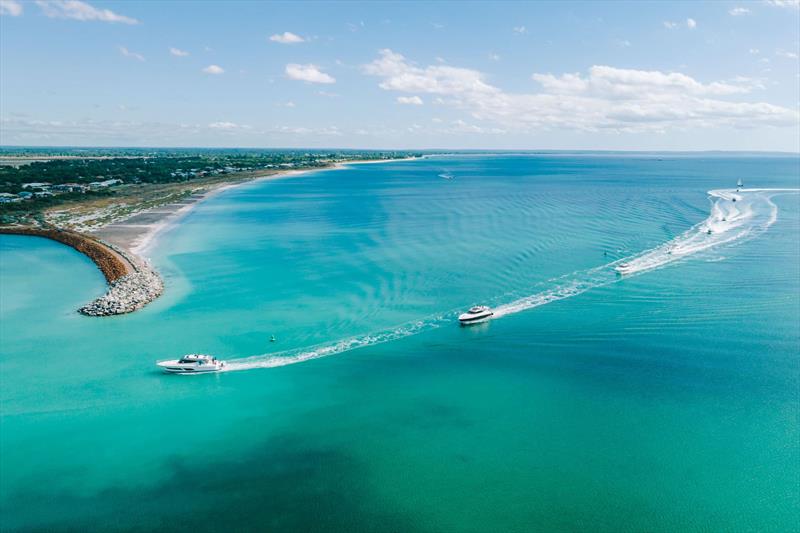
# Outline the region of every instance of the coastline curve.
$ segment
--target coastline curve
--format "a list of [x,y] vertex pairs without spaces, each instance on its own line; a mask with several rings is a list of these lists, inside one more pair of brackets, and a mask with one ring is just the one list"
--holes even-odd
[[0,227],[0,234],[6,234],[41,237],[56,241],[66,245],[85,255],[95,263],[106,279],[109,289],[104,295],[78,309],[79,313],[89,316],[110,316],[130,313],[145,306],[163,293],[163,283],[161,279],[146,261],[132,256],[121,249],[111,244],[75,231],[55,228],[42,228],[23,226]]

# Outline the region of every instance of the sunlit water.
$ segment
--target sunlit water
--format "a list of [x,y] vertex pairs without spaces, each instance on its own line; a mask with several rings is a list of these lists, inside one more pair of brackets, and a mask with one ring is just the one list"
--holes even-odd
[[[36,238],[0,237],[1,403],[0,512],[3,529],[121,529],[413,531],[644,530],[785,530],[798,527],[800,340],[800,200],[797,157],[552,154],[445,157],[409,162],[357,166],[233,188],[197,207],[149,251],[168,288],[162,299],[133,315],[104,319],[81,317],[73,310],[104,291],[103,279],[88,260],[61,245]],[[231,371],[205,376],[168,376],[156,372],[155,360],[201,351],[227,360]],[[480,302],[495,307],[496,320],[469,328],[457,327],[457,312]]]

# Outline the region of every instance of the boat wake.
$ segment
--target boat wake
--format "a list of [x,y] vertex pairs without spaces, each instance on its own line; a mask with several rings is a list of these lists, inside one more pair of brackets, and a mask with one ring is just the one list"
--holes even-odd
[[[771,201],[774,195],[782,193],[799,193],[800,189],[729,189],[708,191],[712,204],[709,217],[673,239],[646,251],[601,266],[553,279],[546,283],[551,287],[537,293],[518,298],[506,303],[494,302],[494,320],[509,315],[581,294],[591,289],[601,287],[681,261],[698,253],[751,239],[766,231],[777,219],[778,207]],[[284,366],[397,340],[446,325],[452,325],[457,320],[458,310],[453,310],[377,332],[317,346],[229,360],[224,371],[233,371]],[[624,264],[624,274],[617,273],[616,268]]]

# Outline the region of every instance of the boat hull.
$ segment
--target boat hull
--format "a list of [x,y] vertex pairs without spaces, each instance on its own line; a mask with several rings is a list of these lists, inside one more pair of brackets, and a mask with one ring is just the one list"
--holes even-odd
[[464,316],[459,317],[459,323],[463,326],[467,326],[471,325],[485,322],[489,320],[493,317],[494,313],[491,312],[489,313],[472,317]]
[[176,374],[201,374],[218,372],[224,370],[225,363],[200,365],[182,365],[171,361],[158,363],[158,365],[165,373]]

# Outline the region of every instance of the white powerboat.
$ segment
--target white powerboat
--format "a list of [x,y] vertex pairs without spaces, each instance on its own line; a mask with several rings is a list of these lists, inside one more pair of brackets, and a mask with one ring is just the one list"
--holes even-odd
[[214,372],[221,371],[226,365],[225,361],[221,361],[210,355],[198,354],[188,354],[177,360],[173,360],[157,362],[158,366],[168,373],[175,373],[190,374]]
[[457,318],[462,325],[468,325],[483,322],[489,320],[494,314],[492,310],[487,306],[474,306]]
[[632,266],[628,263],[621,263],[615,267],[615,271],[619,274],[623,275],[629,272]]

